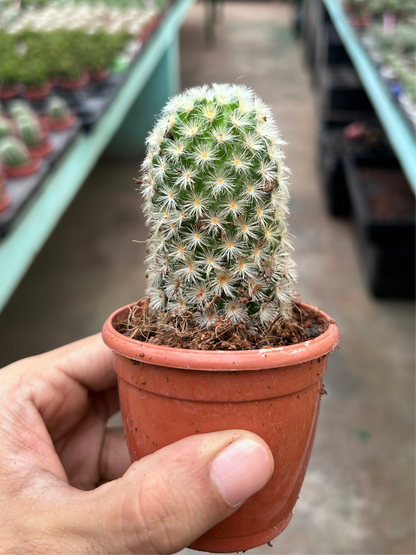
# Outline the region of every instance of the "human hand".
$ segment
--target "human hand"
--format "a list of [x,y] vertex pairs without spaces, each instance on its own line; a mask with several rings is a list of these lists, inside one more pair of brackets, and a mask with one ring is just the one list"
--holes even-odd
[[169,553],[177,551],[188,545],[206,531],[238,509],[247,498],[265,485],[273,471],[273,458],[265,442],[256,435],[240,430],[234,430],[191,436],[131,464],[122,429],[106,429],[106,420],[118,410],[117,377],[112,367],[111,352],[96,335],[47,353],[14,363],[0,371],[0,553]]

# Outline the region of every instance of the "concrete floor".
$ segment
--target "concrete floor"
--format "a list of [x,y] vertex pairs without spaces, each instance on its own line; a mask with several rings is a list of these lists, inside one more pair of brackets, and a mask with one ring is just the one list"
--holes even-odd
[[[325,212],[316,169],[316,134],[315,105],[308,75],[303,66],[300,49],[289,31],[290,9],[285,3],[226,3],[215,49],[206,49],[203,38],[203,5],[196,5],[187,19],[181,33],[182,86],[236,80],[254,88],[273,109],[277,121],[287,142],[287,162],[292,171],[291,231],[297,238],[294,242],[300,276],[298,290],[305,301],[323,308],[338,322],[341,335],[341,349],[331,357],[325,384],[329,396],[324,397],[313,454],[292,522],[287,530],[269,546],[256,549],[251,553],[322,554],[415,554],[414,447],[414,304],[406,302],[381,302],[370,298],[366,289],[348,222],[329,218]],[[67,212],[0,317],[0,366],[18,358],[43,351],[98,331],[109,312],[140,297],[144,294],[143,246],[132,242],[146,237],[140,210],[140,202],[132,179],[139,167],[139,158],[132,163],[119,165],[100,162]]]

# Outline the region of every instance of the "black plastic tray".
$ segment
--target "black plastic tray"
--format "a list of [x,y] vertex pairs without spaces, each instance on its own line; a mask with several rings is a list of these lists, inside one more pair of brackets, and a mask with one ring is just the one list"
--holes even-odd
[[[368,209],[368,193],[375,183],[368,183],[358,178],[357,167],[375,167],[383,169],[387,172],[402,172],[399,168],[387,160],[382,163],[379,159],[376,167],[374,161],[369,162],[345,160],[347,183],[353,207],[354,221],[353,228],[361,256],[369,287],[374,296],[386,298],[415,298],[415,217],[414,212],[404,217],[375,217]],[[394,180],[391,185],[394,189]]]
[[71,129],[57,132],[50,132],[48,136],[49,140],[54,144],[54,150],[49,157],[44,160],[39,171],[31,175],[19,178],[8,178],[5,187],[11,198],[11,203],[7,209],[0,213],[0,237],[5,235],[12,227],[21,212],[34,195],[42,186],[48,174],[53,168],[58,161],[65,153],[71,145],[78,134],[81,125],[78,121]]

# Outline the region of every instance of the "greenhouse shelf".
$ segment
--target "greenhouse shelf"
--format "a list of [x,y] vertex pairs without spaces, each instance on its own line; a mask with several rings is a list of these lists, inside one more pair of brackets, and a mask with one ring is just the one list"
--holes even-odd
[[[195,0],[177,0],[166,12],[160,25],[143,49],[140,56],[105,113],[88,133],[80,133],[62,160],[56,165],[35,197],[25,210],[10,232],[0,242],[0,311],[3,309],[22,278],[80,188],[102,153],[113,137],[127,115],[133,107],[137,98],[143,90],[143,103],[155,96],[160,98],[160,86],[166,93],[166,98],[178,92],[179,84],[179,46],[178,35],[180,27]],[[140,122],[134,122],[139,133],[144,134],[146,130],[140,128]],[[156,80],[151,78],[158,73]]]
[[413,190],[416,194],[416,142],[414,133],[394,100],[385,86],[376,67],[372,63],[353,28],[350,24],[340,5],[338,0],[323,0],[324,4],[336,30],[348,53],[384,129]]

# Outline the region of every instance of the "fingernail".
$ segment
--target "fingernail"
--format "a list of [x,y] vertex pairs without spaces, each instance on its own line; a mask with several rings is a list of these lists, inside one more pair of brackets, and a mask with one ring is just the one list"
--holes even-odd
[[268,481],[272,473],[272,469],[269,451],[265,444],[249,439],[242,439],[234,442],[228,446],[218,454],[212,462],[210,468],[210,476],[227,504],[234,506],[238,505],[263,487]]

